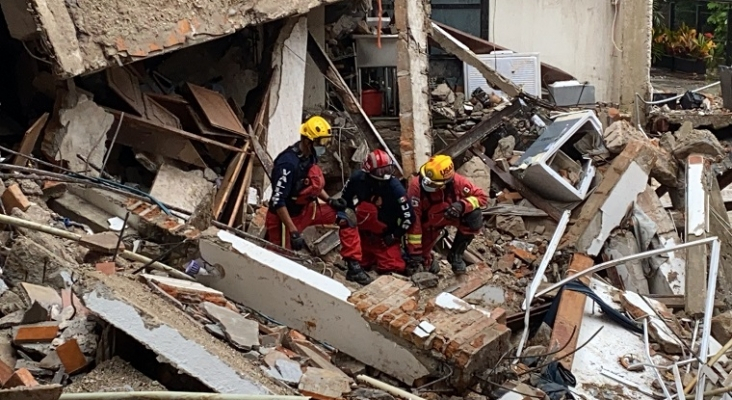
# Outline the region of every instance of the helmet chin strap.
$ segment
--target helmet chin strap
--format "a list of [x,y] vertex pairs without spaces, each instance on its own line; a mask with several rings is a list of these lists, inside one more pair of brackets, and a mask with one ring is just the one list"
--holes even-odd
[[437,191],[438,190],[437,188],[433,188],[425,185],[423,180],[421,183],[422,188],[427,192],[432,193]]

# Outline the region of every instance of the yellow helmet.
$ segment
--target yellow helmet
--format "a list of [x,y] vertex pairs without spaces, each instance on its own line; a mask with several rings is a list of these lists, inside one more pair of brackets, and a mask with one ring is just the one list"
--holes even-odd
[[303,136],[320,145],[325,145],[331,139],[331,126],[323,117],[317,116],[313,116],[303,123],[300,128],[300,134]]
[[455,173],[453,160],[450,156],[444,155],[435,155],[430,158],[420,169],[419,173],[422,179],[423,187],[435,189],[443,187],[453,180]]

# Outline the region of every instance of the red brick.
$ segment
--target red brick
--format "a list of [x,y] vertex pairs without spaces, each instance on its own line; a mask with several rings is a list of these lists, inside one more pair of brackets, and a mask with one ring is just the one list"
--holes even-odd
[[49,181],[43,181],[42,189],[44,196],[55,198],[60,196],[65,193],[67,189],[67,185],[65,182]]
[[489,330],[492,326],[496,324],[496,321],[490,318],[484,316],[483,318],[474,322],[451,338],[443,353],[449,358],[453,356],[456,351],[463,346],[463,344],[480,335]]
[[3,385],[3,389],[8,389],[20,387],[31,387],[38,386],[39,384],[28,370],[24,368],[21,368],[14,372],[11,376]]
[[404,314],[400,312],[400,310],[392,308],[380,316],[379,317],[376,322],[385,327],[389,329],[391,322],[395,320]]
[[5,190],[1,197],[2,203],[5,209],[6,214],[10,215],[12,208],[18,208],[22,211],[26,211],[30,207],[30,203],[26,196],[22,192],[20,186],[17,184],[13,184]]
[[367,310],[372,307],[373,304],[367,299],[368,300],[363,300],[359,301],[356,305],[357,310],[361,313],[363,313]]
[[514,263],[516,257],[514,253],[507,253],[500,258],[497,263],[496,269],[500,271],[510,271],[513,269]]
[[525,250],[515,247],[511,246],[511,252],[524,261],[530,264],[536,260],[536,256],[529,252]]
[[0,387],[2,387],[7,380],[13,375],[13,369],[2,361],[1,359],[0,361]]
[[87,361],[78,344],[76,339],[71,339],[57,347],[56,351],[67,373],[74,374],[86,367]]
[[401,294],[407,297],[414,297],[418,299],[420,291],[418,287],[411,285],[410,286],[406,288],[401,291]]
[[452,295],[462,298],[470,294],[491,281],[493,277],[492,270],[483,264],[480,264],[478,270],[470,273],[467,282],[463,283],[459,288],[452,292]]
[[440,353],[442,353],[446,343],[448,342],[448,340],[442,336],[438,334],[433,340],[432,343],[432,349]]
[[405,302],[401,305],[400,309],[404,312],[409,313],[413,311],[417,308],[417,304],[418,305],[416,300],[410,298]]
[[414,319],[407,314],[403,314],[389,324],[389,330],[392,334],[397,335],[401,332],[402,328],[408,323]]
[[18,344],[33,343],[45,343],[50,342],[55,339],[59,331],[59,327],[57,322],[45,322],[36,324],[20,326],[18,329],[13,341]]
[[420,322],[415,320],[411,321],[413,322],[410,322],[404,326],[400,332],[400,336],[404,339],[409,340],[411,339],[411,335],[414,329],[418,326]]
[[371,320],[376,321],[377,317],[390,309],[389,305],[382,303],[380,303],[368,310],[368,316]]
[[[510,334],[510,330],[504,325],[496,324],[465,343],[460,347],[460,349],[472,354],[497,340],[500,340],[501,336]],[[480,347],[471,345],[473,344],[470,343],[475,341],[477,343],[481,343]],[[479,339],[481,340],[474,340]]]
[[507,323],[507,315],[506,310],[500,307],[495,307],[491,312],[491,318],[495,320],[497,322],[502,325],[506,325]]
[[95,269],[100,272],[106,275],[114,275],[116,272],[116,264],[117,263],[109,261],[111,262],[104,262],[98,263],[95,265]]

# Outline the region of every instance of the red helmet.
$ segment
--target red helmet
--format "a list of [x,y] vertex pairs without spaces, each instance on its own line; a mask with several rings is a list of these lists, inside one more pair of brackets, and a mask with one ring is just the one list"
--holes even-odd
[[362,169],[372,177],[381,180],[386,180],[390,179],[394,172],[394,164],[392,158],[383,150],[377,149],[368,154],[362,165]]

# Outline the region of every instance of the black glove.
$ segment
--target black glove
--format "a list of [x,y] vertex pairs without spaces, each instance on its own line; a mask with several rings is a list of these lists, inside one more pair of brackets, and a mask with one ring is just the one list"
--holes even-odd
[[398,242],[399,238],[392,233],[391,233],[384,235],[382,238],[383,243],[385,247],[389,247],[393,245]]
[[410,255],[407,260],[406,263],[409,268],[417,270],[419,269],[423,266],[424,262],[424,258],[420,255]]
[[332,197],[328,199],[328,204],[337,211],[344,211],[347,207],[347,203],[345,199],[341,198],[332,198]]
[[300,232],[292,232],[290,235],[291,242],[291,246],[293,250],[301,250],[305,248],[306,244],[305,239],[301,236]]
[[463,203],[458,201],[453,203],[445,210],[445,214],[446,218],[451,219],[457,219],[461,217],[464,211],[464,205]]

